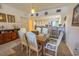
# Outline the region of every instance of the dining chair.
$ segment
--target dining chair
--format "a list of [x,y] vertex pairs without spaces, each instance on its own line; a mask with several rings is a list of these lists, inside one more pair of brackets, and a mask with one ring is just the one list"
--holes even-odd
[[46,44],[44,51],[44,54],[51,55],[48,53],[46,53],[45,49],[47,49],[55,53],[55,56],[57,56],[57,54],[58,48],[63,36],[63,32],[60,32],[60,34],[58,38],[59,39],[55,39],[55,38],[51,40],[49,40]]
[[48,28],[42,28],[42,34],[46,35],[47,33],[48,35]]
[[26,34],[27,36],[29,48],[29,57],[31,54],[30,50],[31,51],[32,50],[36,52],[37,52],[37,57],[42,49],[42,46],[38,45],[37,41],[36,36],[35,34],[31,32],[27,32]]
[[26,48],[26,53],[28,53],[28,44],[26,36],[26,34],[25,33],[27,32],[24,32],[21,30],[18,31],[20,40],[21,46],[21,50],[23,53],[24,47],[25,45]]
[[50,36],[54,38],[58,38],[59,34],[59,28],[54,26],[55,27],[51,27],[50,31],[49,29]]
[[42,28],[42,34],[47,40],[49,37],[48,28]]
[[42,28],[38,27],[35,29],[40,33],[41,33],[41,29]]

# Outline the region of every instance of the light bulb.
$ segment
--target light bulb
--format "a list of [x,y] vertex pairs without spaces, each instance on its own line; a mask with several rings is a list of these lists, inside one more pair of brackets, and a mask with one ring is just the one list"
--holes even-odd
[[35,13],[35,9],[33,9],[32,8],[31,13]]

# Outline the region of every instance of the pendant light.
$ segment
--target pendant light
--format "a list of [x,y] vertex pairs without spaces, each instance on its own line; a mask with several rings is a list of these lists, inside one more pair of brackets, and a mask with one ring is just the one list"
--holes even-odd
[[33,3],[32,6],[31,13],[34,14],[35,13],[35,9],[33,7]]
[[34,14],[35,13],[35,9],[32,8],[31,13]]

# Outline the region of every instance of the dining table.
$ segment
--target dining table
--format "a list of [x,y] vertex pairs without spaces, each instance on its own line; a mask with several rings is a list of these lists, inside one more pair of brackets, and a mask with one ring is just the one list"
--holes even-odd
[[[44,47],[46,43],[47,39],[42,35],[38,34],[40,35],[36,35],[37,41],[42,47],[42,51],[43,51],[44,51]],[[43,55],[45,54],[42,52],[42,56]]]

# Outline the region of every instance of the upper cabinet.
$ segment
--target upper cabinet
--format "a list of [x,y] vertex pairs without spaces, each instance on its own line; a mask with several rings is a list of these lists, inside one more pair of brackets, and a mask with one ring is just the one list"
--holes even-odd
[[0,22],[6,22],[6,14],[4,13],[0,13]]

